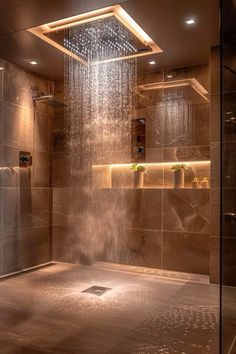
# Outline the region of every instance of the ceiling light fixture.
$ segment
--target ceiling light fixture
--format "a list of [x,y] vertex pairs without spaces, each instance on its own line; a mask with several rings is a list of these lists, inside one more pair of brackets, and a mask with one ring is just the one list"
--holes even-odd
[[149,62],[150,65],[155,65],[156,63],[156,61],[154,60],[152,60],[150,61]]
[[169,79],[173,78],[173,75],[169,74],[167,76],[168,80]]
[[189,19],[185,21],[187,25],[191,25],[196,23],[196,21],[192,18],[190,19]]
[[34,60],[29,62],[31,63],[29,64],[33,65],[37,65],[38,63],[38,62]]
[[140,43],[142,47],[140,50],[135,51],[129,55],[122,55],[111,59],[107,59],[97,62],[100,63],[143,56],[162,52],[162,50],[148,35],[132,18],[120,5],[115,5],[93,11],[68,18],[49,23],[36,27],[28,29],[28,31],[40,38],[64,53],[77,60],[85,64],[89,63],[79,51],[75,51],[74,48],[70,48],[70,43],[66,45],[55,39],[54,37],[58,34],[62,33],[61,31],[67,28],[74,27],[79,27],[80,25],[89,24],[95,21],[115,17],[119,24],[125,27],[136,39]]
[[0,67],[0,70],[4,70],[4,67]]

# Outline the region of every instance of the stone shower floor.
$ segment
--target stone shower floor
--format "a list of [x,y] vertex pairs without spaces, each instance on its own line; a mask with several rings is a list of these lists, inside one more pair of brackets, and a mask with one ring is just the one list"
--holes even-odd
[[[192,282],[185,280],[175,280],[154,275],[142,274],[100,268],[95,266],[80,266],[61,263],[57,264],[5,280],[0,282],[0,354],[40,354],[44,353],[53,354],[88,354],[92,353],[131,354],[151,354],[155,353],[168,354],[217,354],[218,318],[219,309],[218,290],[216,286],[203,283]],[[100,296],[81,292],[92,286],[101,286],[113,289]]]

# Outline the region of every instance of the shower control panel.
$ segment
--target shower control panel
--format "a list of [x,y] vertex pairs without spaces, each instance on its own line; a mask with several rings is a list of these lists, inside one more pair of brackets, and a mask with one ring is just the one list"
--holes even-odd
[[19,167],[28,167],[32,166],[32,156],[30,152],[22,151],[20,151],[19,154]]

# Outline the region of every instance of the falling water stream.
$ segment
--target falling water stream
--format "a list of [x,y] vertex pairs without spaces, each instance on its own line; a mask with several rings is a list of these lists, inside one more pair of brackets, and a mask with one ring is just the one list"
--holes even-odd
[[[119,26],[116,21],[108,19],[93,22],[89,25],[74,27],[66,30],[65,42],[69,49],[86,60],[85,64],[65,54],[65,101],[67,105],[66,114],[66,131],[72,176],[71,183],[72,195],[70,209],[70,224],[75,244],[74,251],[78,262],[91,263],[99,259],[118,262],[122,252],[122,243],[120,238],[122,214],[121,201],[121,194],[109,188],[95,188],[93,184],[94,165],[108,165],[117,162],[121,163],[130,158],[131,131],[130,127],[134,105],[134,88],[136,84],[136,59],[128,59],[98,63],[107,59],[112,59],[129,54],[130,50],[135,50],[133,36],[124,28]],[[83,43],[82,48],[79,44]]]

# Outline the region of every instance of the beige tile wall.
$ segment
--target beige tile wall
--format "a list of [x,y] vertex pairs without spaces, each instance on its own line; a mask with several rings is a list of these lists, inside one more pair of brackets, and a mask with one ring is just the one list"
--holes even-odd
[[[51,237],[50,233],[51,213],[50,169],[51,155],[50,133],[53,111],[43,104],[33,105],[31,88],[37,86],[42,92],[47,92],[49,83],[48,81],[30,74],[18,67],[2,60],[0,65],[5,68],[0,72],[1,94],[0,98],[1,114],[1,135],[0,139],[1,163],[1,216],[0,220],[1,226],[1,247],[0,274],[5,274],[47,262],[51,259]],[[33,164],[31,168],[19,168],[19,154],[21,150],[30,152],[33,157]]]

